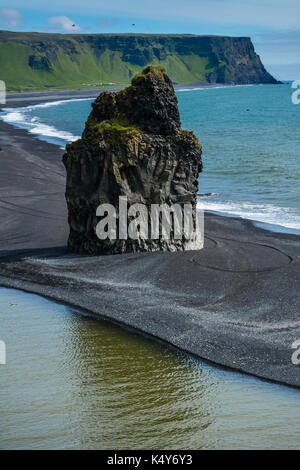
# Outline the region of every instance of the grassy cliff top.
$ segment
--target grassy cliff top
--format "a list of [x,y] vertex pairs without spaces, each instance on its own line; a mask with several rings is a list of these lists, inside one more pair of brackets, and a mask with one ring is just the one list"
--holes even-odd
[[122,33],[116,34],[56,34],[52,33],[0,31],[0,79],[6,82],[7,90],[11,92],[99,88],[109,86],[123,87],[129,84],[134,75],[150,64],[163,66],[173,82],[178,84],[207,83],[247,84],[252,83],[277,83],[274,79],[267,73],[254,49],[250,38],[209,35]]
[[233,36],[215,35],[187,34],[175,34],[153,33],[59,33],[37,32],[15,32],[7,30],[0,30],[0,35],[6,35],[12,37],[17,37],[30,35],[35,37],[39,36],[46,37],[66,37],[66,38],[82,36],[85,37],[95,37],[99,36],[108,37],[117,37],[121,36],[130,37],[160,37],[171,38],[175,37],[180,38],[192,37],[207,38],[219,38],[242,39],[251,40],[251,37],[241,36]]

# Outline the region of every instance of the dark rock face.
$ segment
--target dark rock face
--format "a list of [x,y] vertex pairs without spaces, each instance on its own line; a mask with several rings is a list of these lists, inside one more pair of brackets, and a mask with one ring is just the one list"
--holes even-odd
[[138,203],[145,205],[150,210],[152,204],[168,204],[191,205],[193,224],[196,218],[196,196],[198,188],[198,175],[202,169],[201,148],[196,137],[190,132],[181,129],[177,101],[171,81],[162,68],[149,66],[140,74],[134,77],[131,86],[119,92],[102,92],[92,105],[93,110],[89,117],[81,139],[68,146],[63,159],[67,172],[66,200],[68,204],[70,232],[68,244],[70,251],[81,253],[119,253],[137,251],[182,250],[200,247],[198,237],[177,239],[172,231],[169,240],[162,237],[156,239],[140,237],[136,239],[109,239],[101,240],[97,237],[96,228],[100,218],[95,215],[99,204],[110,203],[117,209],[117,220],[119,216],[119,196],[127,196],[128,206]]
[[30,55],[28,61],[29,66],[33,69],[46,71],[47,72],[51,72],[52,70],[51,62],[49,60],[46,56],[38,55]]
[[146,132],[163,135],[172,134],[175,130],[180,128],[180,119],[176,97],[173,88],[172,83],[161,67],[152,67],[150,66],[145,68],[142,74],[137,74],[132,80],[132,86],[125,89],[118,93],[101,93],[92,106],[94,116],[98,122],[114,119],[118,121],[126,120],[131,124]]

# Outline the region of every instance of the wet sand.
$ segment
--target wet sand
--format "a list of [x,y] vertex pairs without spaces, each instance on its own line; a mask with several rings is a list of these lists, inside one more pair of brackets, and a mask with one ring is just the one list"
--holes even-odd
[[[220,216],[207,213],[205,219],[205,246],[203,250],[178,253],[148,253],[93,257],[67,254],[65,247],[68,235],[67,212],[64,197],[65,172],[61,160],[63,152],[58,146],[46,143],[22,130],[0,122],[0,146],[4,151],[0,153],[1,170],[0,175],[0,285],[36,293],[72,305],[164,341],[209,361],[278,382],[300,387],[300,366],[293,365],[291,358],[293,352],[292,343],[300,338],[300,240],[298,236],[271,232],[255,227],[250,221]],[[23,106],[40,102],[40,94],[34,94],[39,96],[19,96],[5,106]],[[81,97],[75,92],[64,94],[51,94],[51,100]]]

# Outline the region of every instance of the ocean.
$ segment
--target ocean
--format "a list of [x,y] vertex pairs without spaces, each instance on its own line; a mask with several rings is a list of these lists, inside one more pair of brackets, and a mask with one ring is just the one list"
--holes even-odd
[[[290,82],[282,85],[268,85],[236,86],[207,88],[201,87],[176,89],[183,128],[194,131],[203,147],[203,155],[204,169],[199,178],[199,194],[209,194],[209,196],[199,196],[199,207],[209,211],[251,219],[261,223],[272,224],[271,229],[278,231],[289,231],[300,233],[300,193],[299,189],[300,171],[300,105],[294,105],[291,99],[292,91]],[[5,121],[24,128],[44,139],[62,146],[79,138],[84,128],[84,124],[91,109],[91,99],[78,99],[70,101],[60,101],[21,108],[5,109],[1,116]]]

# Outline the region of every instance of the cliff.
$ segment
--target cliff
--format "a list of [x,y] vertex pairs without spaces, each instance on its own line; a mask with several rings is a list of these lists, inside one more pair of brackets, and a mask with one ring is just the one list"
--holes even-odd
[[166,70],[172,81],[179,84],[202,83],[250,84],[261,83],[278,83],[266,70],[255,52],[251,39],[246,37],[230,37],[183,35],[109,34],[92,35],[82,34],[17,33],[0,30],[0,79],[5,81],[8,91],[25,91],[58,88],[87,88],[112,83],[118,86],[128,85],[134,74],[150,63],[162,65]]
[[[68,243],[69,251],[92,254],[166,250],[171,251],[202,248],[201,234],[196,232],[196,200],[199,173],[202,169],[201,147],[193,133],[181,129],[177,101],[171,81],[161,66],[148,66],[139,74],[133,77],[131,86],[119,92],[102,92],[92,105],[93,109],[89,117],[81,139],[67,146],[67,151],[63,158],[67,173],[66,198],[68,207],[70,232]],[[116,209],[111,221],[113,236],[105,236],[106,228],[99,234],[98,228],[105,220],[106,214],[98,209],[100,205],[104,208],[104,204]],[[163,216],[161,212],[153,221],[153,206],[177,209],[169,218],[171,228],[167,236],[163,231]],[[192,229],[189,235],[186,230],[186,219],[180,218],[188,205],[189,209],[189,224]],[[137,219],[136,215],[141,223],[133,236],[130,229]],[[125,207],[121,205],[120,198],[126,198]],[[135,213],[131,210],[135,206]]]

